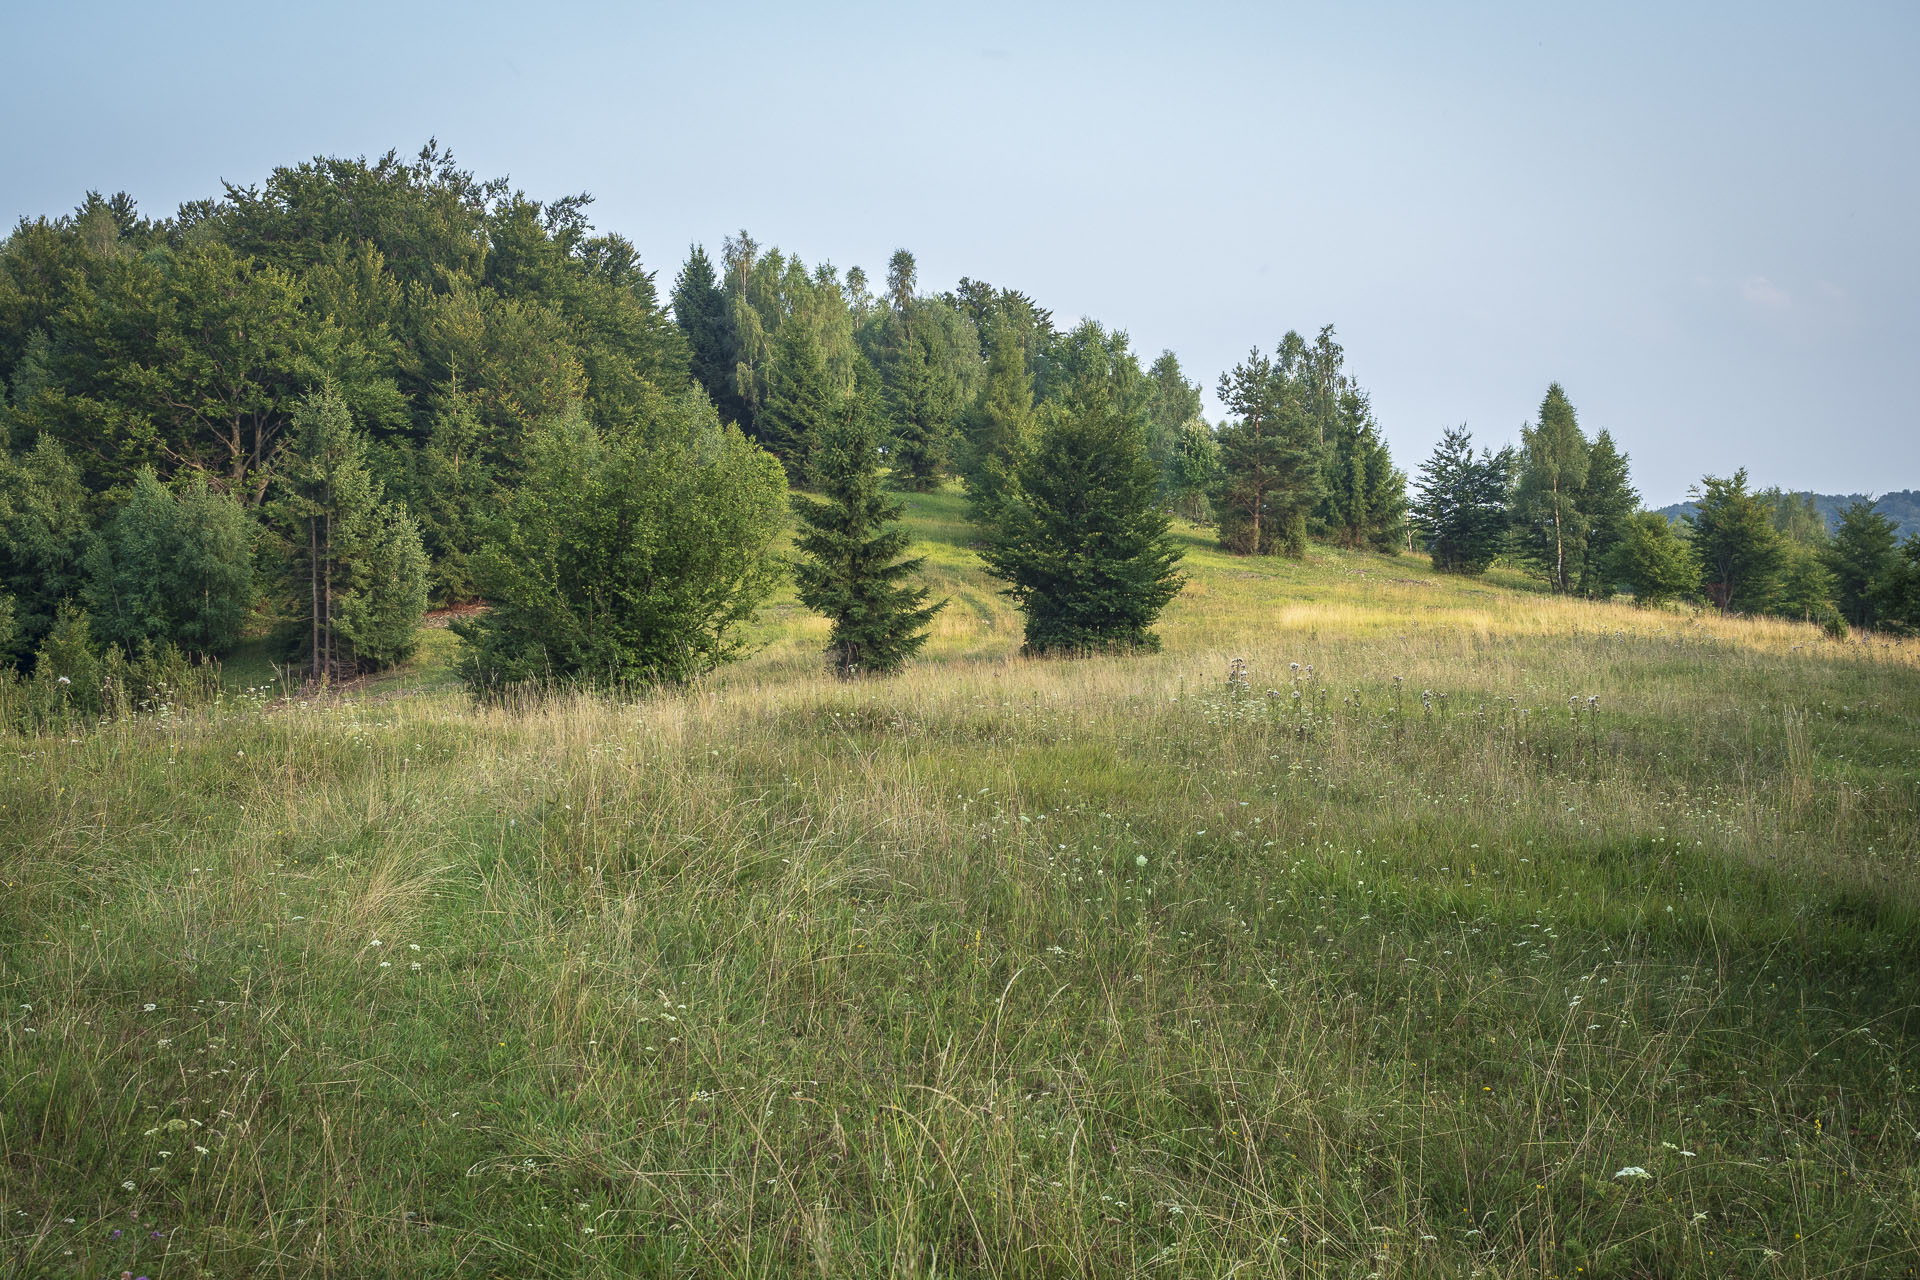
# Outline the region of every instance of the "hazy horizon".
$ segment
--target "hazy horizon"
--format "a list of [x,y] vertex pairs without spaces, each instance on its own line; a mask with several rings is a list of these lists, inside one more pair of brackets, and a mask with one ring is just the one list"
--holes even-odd
[[1781,8],[1577,13],[1482,9],[1464,17],[1382,5],[1363,16],[1202,4],[1170,18],[1141,7],[945,10],[931,16],[849,5],[820,16],[742,8],[728,24],[688,12],[565,6],[537,14],[487,5],[449,14],[351,5],[323,15],[191,3],[168,11],[87,5],[14,16],[15,50],[34,54],[0,89],[12,129],[0,147],[0,214],[61,215],[92,189],[130,192],[150,217],[316,155],[410,154],[433,135],[480,176],[506,175],[537,199],[591,190],[594,223],[632,238],[665,292],[692,242],[710,248],[743,226],[764,243],[881,277],[891,249],[913,249],[925,290],[968,276],[1028,291],[1063,324],[1087,315],[1128,332],[1145,360],[1170,347],[1205,390],[1251,347],[1334,323],[1401,466],[1412,473],[1446,427],[1465,421],[1483,444],[1512,440],[1552,380],[1565,385],[1587,428],[1613,431],[1649,507],[1679,501],[1702,473],[1748,468],[1755,484],[1842,494],[1920,488],[1920,436],[1902,392],[1916,321],[1920,98],[1909,69],[1920,49],[1920,11],[1889,4],[1811,15]]

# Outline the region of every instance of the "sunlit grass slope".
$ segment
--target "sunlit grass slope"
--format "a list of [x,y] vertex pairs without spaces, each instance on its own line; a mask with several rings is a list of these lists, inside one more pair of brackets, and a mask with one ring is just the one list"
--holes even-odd
[[1908,1276],[1920,1266],[1920,677],[1910,649],[1822,639],[1814,629],[1551,601],[1512,578],[1438,579],[1417,559],[1316,551],[1305,565],[1238,561],[1189,538],[1190,585],[1165,617],[1163,654],[1082,662],[1017,661],[1018,625],[969,550],[954,494],[912,500],[930,578],[951,601],[921,662],[900,679],[840,686],[819,673],[824,626],[784,600],[763,621],[761,652],[698,689],[627,704],[583,698],[478,710],[446,678],[452,637],[435,635],[416,666],[339,702],[234,702],[210,713],[0,743],[0,1276],[154,1276]]

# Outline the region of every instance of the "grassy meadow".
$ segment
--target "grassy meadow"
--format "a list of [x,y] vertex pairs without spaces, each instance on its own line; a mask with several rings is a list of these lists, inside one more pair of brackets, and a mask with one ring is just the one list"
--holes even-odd
[[1920,653],[1777,621],[1726,620],[1548,599],[1511,574],[1443,580],[1418,559],[1315,550],[1305,564],[1234,560],[1191,535],[1188,587],[1164,617],[1162,654],[1075,662],[1019,661],[1019,625],[968,548],[957,497],[913,501],[929,575],[951,599],[920,662],[898,679],[840,685],[820,672],[825,626],[784,599],[759,623],[760,652],[695,689],[625,703],[584,697],[476,708],[448,676],[455,638],[431,631],[415,665],[339,698],[292,700],[237,693],[215,707],[0,743],[0,1277],[1094,1277],[1896,1277],[1920,1274]]

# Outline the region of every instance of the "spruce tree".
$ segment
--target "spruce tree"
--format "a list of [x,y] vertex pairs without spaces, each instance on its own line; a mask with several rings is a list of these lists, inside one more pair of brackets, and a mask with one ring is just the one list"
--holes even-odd
[[990,320],[985,337],[989,348],[985,385],[964,419],[964,446],[961,468],[971,506],[978,520],[990,511],[1033,442],[1035,431],[1032,384],[1019,334],[998,318]]
[[818,435],[810,475],[825,500],[795,496],[792,503],[803,530],[795,543],[803,557],[794,568],[801,602],[833,623],[826,654],[829,667],[840,677],[887,674],[899,669],[927,640],[927,626],[946,602],[927,605],[928,590],[912,583],[924,562],[921,557],[901,558],[910,537],[898,523],[905,505],[882,490],[878,428],[865,387],[843,395],[839,413]]
[[1307,348],[1297,333],[1288,333],[1271,360],[1257,350],[1219,380],[1218,394],[1234,417],[1216,432],[1221,466],[1213,500],[1223,546],[1239,554],[1281,554],[1304,558],[1307,540],[1307,518],[1321,494],[1319,446],[1310,408]]
[[288,613],[296,628],[290,638],[305,662],[310,678],[323,682],[394,664],[411,655],[427,600],[426,558],[417,527],[401,505],[384,501],[382,486],[367,471],[365,442],[339,393],[329,385],[311,393],[295,409],[291,459],[282,475],[278,517],[285,533],[291,569]]
[[1609,431],[1602,429],[1596,434],[1589,451],[1586,477],[1580,496],[1580,506],[1589,523],[1576,589],[1589,598],[1605,598],[1613,593],[1613,581],[1608,570],[1614,549],[1618,546],[1638,508],[1640,497],[1630,480],[1629,456],[1619,451]]
[[1169,518],[1157,503],[1157,476],[1146,451],[1142,424],[1120,412],[1110,397],[1093,396],[1071,407],[1049,406],[1037,444],[1016,472],[1016,484],[991,518],[983,559],[1025,615],[1025,653],[1074,655],[1159,646],[1151,626],[1185,581],[1177,566],[1183,553],[1168,533]]
[[819,436],[836,415],[836,400],[844,400],[844,394],[836,391],[811,327],[802,316],[792,316],[782,325],[775,342],[775,355],[769,372],[767,398],[758,420],[760,445],[780,459],[791,481],[807,475],[807,458]]
[[1484,572],[1501,549],[1509,519],[1508,508],[1514,458],[1510,448],[1494,453],[1483,448],[1477,458],[1473,452],[1470,434],[1464,426],[1448,430],[1421,470],[1411,511],[1416,530],[1422,535],[1436,571],[1476,575]]
[[880,363],[887,412],[892,424],[891,466],[896,484],[924,493],[938,487],[940,474],[949,461],[954,421],[960,408],[959,387],[946,358],[944,336],[927,311],[928,304],[915,296],[916,268],[912,254],[903,249],[895,252],[889,264],[888,305]]
[[676,280],[672,296],[673,318],[685,336],[690,352],[691,374],[726,420],[738,420],[737,395],[734,391],[730,308],[725,294],[718,284],[712,263],[702,246],[694,245]]
[[1849,623],[1861,627],[1875,626],[1886,585],[1896,568],[1896,524],[1864,499],[1843,508],[1823,556],[1832,575],[1837,607]]
[[1685,518],[1691,529],[1691,540],[1706,595],[1722,611],[1765,612],[1775,603],[1779,588],[1779,577],[1786,560],[1786,542],[1774,526],[1770,504],[1747,490],[1747,473],[1743,467],[1731,477],[1706,476],[1690,494],[1697,509]]
[[1315,515],[1321,534],[1344,548],[1390,551],[1399,547],[1406,525],[1406,477],[1394,464],[1375,423],[1366,394],[1348,383],[1340,390],[1323,447],[1322,495]]

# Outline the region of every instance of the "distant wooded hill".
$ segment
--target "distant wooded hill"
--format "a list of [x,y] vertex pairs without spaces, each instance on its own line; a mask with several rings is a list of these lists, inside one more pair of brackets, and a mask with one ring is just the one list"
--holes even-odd
[[[1874,504],[1877,509],[1898,524],[1900,537],[1920,533],[1920,490],[1902,490],[1882,494]],[[1812,494],[1814,503],[1830,529],[1837,523],[1839,513],[1844,507],[1867,498],[1865,494],[1834,495]],[[1659,512],[1672,520],[1695,511],[1695,504],[1690,501],[1659,508]]]

